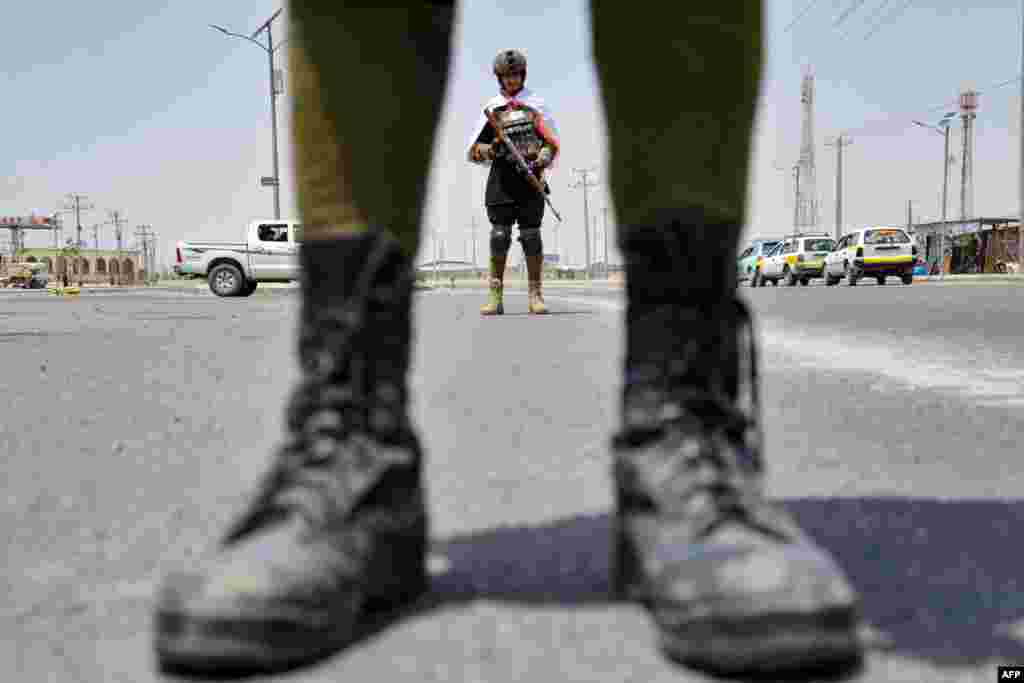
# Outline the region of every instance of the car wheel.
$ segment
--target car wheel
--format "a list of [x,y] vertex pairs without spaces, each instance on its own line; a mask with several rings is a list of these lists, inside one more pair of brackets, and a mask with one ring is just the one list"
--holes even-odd
[[212,292],[218,296],[225,297],[230,297],[237,296],[241,294],[245,285],[245,281],[241,272],[237,266],[229,263],[222,263],[211,270],[208,277],[209,286]]
[[802,278],[800,281],[801,286],[808,286],[810,282],[810,278]]
[[883,275],[879,276],[876,276],[876,281],[879,286],[884,286],[886,282],[886,277]]
[[849,263],[844,264],[844,271],[845,277],[847,281],[848,286],[856,286],[859,278],[856,273],[855,269],[850,267]]
[[796,285],[797,281],[795,276],[788,266],[785,266],[783,273],[783,277],[787,286],[792,287]]
[[902,275],[901,280],[904,285],[911,285],[914,279],[912,273]]

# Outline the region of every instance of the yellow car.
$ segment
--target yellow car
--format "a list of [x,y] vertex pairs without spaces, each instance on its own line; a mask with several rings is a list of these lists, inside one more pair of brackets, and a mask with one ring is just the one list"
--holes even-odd
[[905,285],[913,284],[913,271],[918,255],[917,245],[905,230],[897,227],[875,226],[857,230],[842,237],[825,260],[825,281],[830,287],[845,278],[849,286],[855,286],[862,277],[873,277],[879,285],[884,285],[888,276],[898,276]]
[[802,285],[807,286],[811,279],[823,277],[824,257],[833,250],[833,240],[825,233],[806,233],[787,237],[781,245],[763,259],[760,265],[760,285],[770,282],[776,286],[781,279],[789,286],[795,286],[798,282]]

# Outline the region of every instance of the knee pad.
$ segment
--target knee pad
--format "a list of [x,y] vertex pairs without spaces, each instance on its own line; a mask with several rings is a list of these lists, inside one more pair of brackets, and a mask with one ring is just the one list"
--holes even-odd
[[511,225],[506,226],[494,224],[490,234],[490,247],[492,256],[506,256],[511,246]]
[[518,239],[522,245],[523,251],[526,256],[534,256],[541,255],[543,251],[540,228],[520,228]]

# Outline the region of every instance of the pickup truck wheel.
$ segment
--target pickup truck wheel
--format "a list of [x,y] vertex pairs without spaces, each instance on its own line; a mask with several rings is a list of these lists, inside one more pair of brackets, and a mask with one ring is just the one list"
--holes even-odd
[[847,281],[847,286],[856,286],[859,279],[859,275],[857,273],[855,268],[850,266],[848,262],[844,267],[845,273],[845,277]]
[[786,266],[783,273],[783,279],[785,280],[786,286],[791,287],[796,286],[798,280],[795,274]]
[[245,281],[241,272],[235,265],[228,263],[222,263],[211,270],[208,277],[209,286],[212,292],[217,295],[223,297],[231,297],[241,295],[245,286]]

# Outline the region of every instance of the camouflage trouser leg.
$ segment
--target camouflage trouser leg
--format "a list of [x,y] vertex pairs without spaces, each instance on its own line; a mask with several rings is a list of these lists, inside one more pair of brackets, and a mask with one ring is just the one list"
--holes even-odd
[[407,254],[415,255],[434,135],[446,88],[454,7],[452,2],[372,3],[337,0],[292,0],[290,4],[293,39],[289,42],[298,202],[306,239],[328,239],[340,232],[363,230],[367,224],[391,230]]
[[[716,3],[646,4],[601,2],[591,1],[593,55],[602,85],[601,89],[609,135],[610,185],[620,226],[619,239],[623,240],[631,226],[660,225],[665,214],[681,208],[699,208],[711,218],[707,231],[692,225],[691,246],[698,248],[706,262],[721,262],[714,270],[731,268],[745,215],[751,138],[762,68],[761,22],[762,12],[760,0],[728,0]],[[705,273],[680,270],[676,276],[700,285]]]

